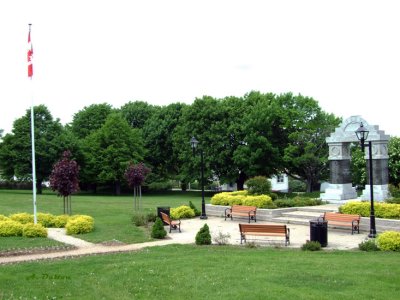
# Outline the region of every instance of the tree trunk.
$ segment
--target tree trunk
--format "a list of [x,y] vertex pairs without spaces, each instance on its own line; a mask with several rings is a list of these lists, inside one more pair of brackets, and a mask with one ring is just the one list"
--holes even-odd
[[244,190],[244,184],[247,178],[247,175],[243,172],[241,171],[238,178],[236,182],[237,186],[237,190]]
[[37,179],[36,184],[36,190],[37,194],[42,194],[42,181],[44,180],[40,179]]
[[115,181],[115,193],[116,195],[120,195],[121,193],[121,185],[120,181]]

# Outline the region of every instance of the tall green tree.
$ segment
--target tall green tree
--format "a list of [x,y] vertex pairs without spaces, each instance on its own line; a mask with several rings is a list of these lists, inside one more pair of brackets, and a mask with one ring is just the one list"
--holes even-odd
[[173,147],[173,136],[176,128],[181,121],[182,113],[183,109],[188,105],[180,103],[176,103],[156,109],[149,119],[144,124],[143,129],[143,133],[146,151],[145,161],[151,166],[153,175],[152,179],[162,181],[171,178],[175,178],[179,175],[181,167],[178,157],[178,152],[174,151]]
[[[42,183],[49,178],[54,163],[64,150],[68,149],[69,140],[63,134],[63,128],[58,119],[54,120],[47,107],[43,105],[34,107],[35,143],[36,171],[37,192],[42,193]],[[0,166],[5,177],[11,179],[15,176],[21,180],[32,180],[31,137],[31,114],[29,108],[25,115],[14,122],[12,132],[5,135],[0,148]]]
[[391,137],[388,144],[389,162],[389,182],[394,185],[398,187],[400,183],[400,138],[398,137]]
[[294,97],[290,94],[286,94],[277,99],[282,108],[282,112],[285,116],[286,123],[285,126],[288,139],[288,143],[284,150],[284,160],[287,173],[293,177],[305,181],[307,185],[308,193],[318,186],[318,182],[322,179],[327,179],[328,175],[328,147],[325,141],[327,137],[331,134],[340,123],[340,119],[331,114],[326,113],[319,107],[318,102],[311,98],[299,95]]
[[142,101],[136,101],[134,102],[129,102],[121,107],[120,111],[122,115],[127,121],[132,128],[138,128],[142,129],[147,120],[150,119],[153,114],[158,108],[154,106]]
[[118,113],[113,113],[107,119],[104,125],[99,129],[87,137],[83,142],[82,147],[86,162],[85,167],[86,171],[82,170],[86,177],[93,176],[92,181],[99,183],[112,183],[113,185],[115,194],[119,195],[121,190],[121,183],[124,178],[124,173],[130,161],[137,162],[142,161],[145,153],[143,145],[143,139],[140,130],[132,128],[122,116]]
[[115,111],[112,106],[106,103],[100,104],[93,104],[87,107],[86,106],[81,110],[74,115],[72,123],[70,125],[71,131],[80,139],[84,138],[93,132],[101,128],[104,124],[107,118],[111,113]]

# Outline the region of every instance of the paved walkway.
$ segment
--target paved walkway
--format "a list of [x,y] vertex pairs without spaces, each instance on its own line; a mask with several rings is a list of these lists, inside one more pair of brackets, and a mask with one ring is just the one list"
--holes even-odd
[[[47,259],[52,259],[72,257],[95,254],[126,252],[139,250],[146,247],[173,244],[193,244],[195,240],[195,235],[206,222],[210,228],[214,244],[214,238],[221,234],[230,236],[228,244],[240,245],[239,221],[231,220],[224,221],[224,218],[214,217],[210,217],[206,220],[202,220],[198,218],[183,220],[181,226],[182,232],[174,231],[168,235],[166,239],[155,241],[137,244],[110,246],[90,243],[77,238],[66,235],[64,229],[49,229],[48,233],[48,237],[67,244],[76,246],[78,249],[64,251],[35,254],[30,254],[6,257],[0,257],[0,264],[4,264]],[[325,249],[334,249],[347,250],[357,248],[359,243],[367,238],[367,233],[363,233],[351,235],[350,230],[336,230],[328,229],[328,245]],[[288,224],[290,231],[290,248],[300,248],[306,241],[310,239],[309,232],[309,226]],[[256,239],[256,243],[262,245],[284,246],[283,238],[264,238]],[[273,224],[270,222],[257,222],[257,224]]]

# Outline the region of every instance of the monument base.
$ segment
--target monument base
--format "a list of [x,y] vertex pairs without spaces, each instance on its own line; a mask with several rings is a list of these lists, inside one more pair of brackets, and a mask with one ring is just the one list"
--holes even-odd
[[[374,200],[379,201],[383,201],[388,198],[390,197],[389,189],[387,184],[383,185],[373,185]],[[363,192],[359,199],[364,200],[370,200],[370,185],[366,185],[364,190],[363,191]]]
[[333,201],[337,201],[353,199],[357,199],[357,194],[355,189],[350,182],[346,184],[329,184],[329,185],[326,189],[324,194],[321,194],[321,199],[323,200],[332,202]]

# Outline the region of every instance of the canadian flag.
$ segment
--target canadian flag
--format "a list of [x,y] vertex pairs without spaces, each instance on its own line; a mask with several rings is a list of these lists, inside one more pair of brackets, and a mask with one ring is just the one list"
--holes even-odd
[[32,63],[33,53],[33,47],[31,42],[30,31],[29,29],[28,40],[28,50],[27,54],[28,70],[28,77],[31,77],[32,79],[33,73],[33,67]]

